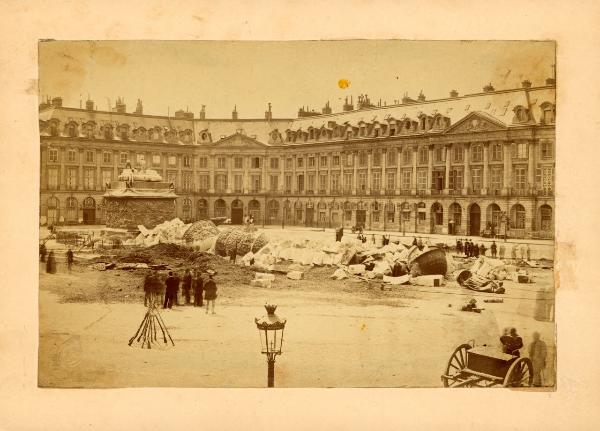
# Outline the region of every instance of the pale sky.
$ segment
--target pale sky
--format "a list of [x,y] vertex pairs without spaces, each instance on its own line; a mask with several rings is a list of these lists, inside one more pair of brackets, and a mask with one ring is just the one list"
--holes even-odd
[[[125,98],[128,113],[134,110],[138,98],[142,99],[145,114],[165,115],[187,107],[197,117],[202,105],[206,105],[207,118],[229,118],[235,104],[240,118],[263,118],[268,102],[272,102],[274,118],[295,118],[299,107],[305,105],[320,112],[328,99],[334,112],[340,112],[345,96],[353,95],[355,106],[358,94],[367,94],[375,105],[380,98],[390,104],[406,92],[415,99],[421,89],[428,99],[445,98],[453,88],[461,94],[481,92],[483,86],[490,82],[497,90],[519,87],[522,80],[528,78],[535,86],[544,84],[546,78],[552,76],[552,67],[555,63],[555,44],[551,42],[443,42],[385,41],[278,42],[185,42],[173,41],[79,42],[58,41],[39,43],[40,96],[63,96],[63,106],[76,107],[90,95],[100,110],[107,110],[109,98],[113,107],[118,96]],[[347,79],[351,85],[345,89],[338,88],[339,79]]]

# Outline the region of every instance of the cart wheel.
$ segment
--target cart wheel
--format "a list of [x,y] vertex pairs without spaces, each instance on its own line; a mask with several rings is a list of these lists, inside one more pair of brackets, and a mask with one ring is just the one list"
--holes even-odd
[[532,364],[529,358],[518,358],[510,367],[504,380],[503,385],[505,387],[529,387],[532,385],[533,377]]
[[[444,387],[452,387],[456,384],[462,382],[459,378],[463,370],[467,365],[467,351],[473,347],[469,344],[463,344],[456,348],[449,360],[446,370],[445,374],[442,378]],[[444,376],[450,376],[450,378],[446,377]]]

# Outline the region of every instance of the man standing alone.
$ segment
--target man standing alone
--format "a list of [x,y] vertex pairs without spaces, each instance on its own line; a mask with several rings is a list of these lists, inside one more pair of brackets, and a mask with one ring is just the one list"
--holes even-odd
[[543,371],[546,367],[547,349],[546,343],[540,339],[540,334],[537,332],[533,332],[533,340],[529,347],[529,358],[531,359],[533,368],[533,385],[538,387],[543,385]]
[[204,285],[205,299],[207,303],[206,313],[208,315],[209,307],[212,303],[212,314],[215,314],[215,300],[217,296],[217,288],[216,284],[213,279],[212,273],[209,273],[209,279]]
[[72,251],[70,247],[66,253],[67,261],[67,267],[69,272],[71,271],[72,265],[74,261],[73,251]]
[[189,269],[186,269],[183,279],[183,290],[185,301],[186,304],[190,304],[191,291],[192,285],[192,276]]
[[194,279],[193,283],[194,299],[194,307],[203,307],[203,300],[204,282],[200,271],[196,270]]

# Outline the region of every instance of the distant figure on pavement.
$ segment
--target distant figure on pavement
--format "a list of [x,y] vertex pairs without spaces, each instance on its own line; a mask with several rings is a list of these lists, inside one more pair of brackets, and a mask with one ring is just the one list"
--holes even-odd
[[497,256],[497,246],[495,242],[496,241],[493,241],[490,250],[491,248],[491,254],[492,258],[496,258]]
[[505,247],[503,243],[500,243],[499,250],[499,258],[503,260],[505,256]]
[[519,245],[520,249],[520,256],[522,261],[526,260],[525,259],[526,250],[526,246],[522,244]]
[[204,298],[207,303],[206,310],[206,314],[208,314],[209,308],[212,304],[212,314],[215,314],[215,301],[217,297],[217,287],[212,275],[209,272],[209,278],[204,285]]
[[461,240],[462,239],[458,239],[456,243],[456,247],[457,253],[462,254],[463,250],[463,244]]
[[485,256],[486,248],[484,244],[482,242],[479,247],[479,251],[481,256]]
[[70,247],[66,253],[67,263],[67,267],[69,272],[71,271],[72,265],[74,261],[73,251],[72,251]]
[[532,362],[533,370],[533,386],[543,386],[543,372],[546,366],[547,351],[547,347],[545,342],[540,339],[540,334],[537,332],[533,332],[533,340],[529,347],[529,357]]
[[479,251],[480,249],[478,245],[474,243],[471,244],[472,252],[472,256],[473,256],[477,258],[479,255]]
[[195,274],[193,282],[194,300],[194,307],[202,307],[203,305],[204,279],[203,281],[201,272],[197,270]]
[[165,282],[166,286],[166,290],[165,299],[163,306],[163,310],[167,308],[171,309],[176,298],[178,287],[179,289],[179,278],[175,276],[172,271],[169,271],[169,274]]
[[192,276],[189,269],[186,269],[183,279],[183,292],[186,304],[190,304],[191,293],[192,285]]
[[517,244],[512,244],[511,251],[511,258],[514,264],[517,260]]
[[46,262],[46,272],[52,274],[56,273],[56,262],[53,251],[50,251]]
[[526,251],[527,261],[530,261],[531,259],[531,251],[530,246],[528,243],[526,246]]
[[40,262],[45,262],[47,250],[46,251],[46,247],[44,243],[43,243],[41,244],[40,244],[39,248]]

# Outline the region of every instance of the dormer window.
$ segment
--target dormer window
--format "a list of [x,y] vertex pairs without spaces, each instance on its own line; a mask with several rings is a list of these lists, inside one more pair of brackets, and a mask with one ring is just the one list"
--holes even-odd
[[108,140],[112,139],[113,137],[113,131],[111,127],[109,126],[105,126],[104,131],[104,138]]
[[515,117],[514,115],[513,122],[516,123],[524,123],[528,122],[530,118],[529,115],[529,110],[522,106],[516,106],[514,109]]
[[546,102],[541,105],[542,112],[542,116],[541,123],[545,125],[555,124],[555,105],[554,105],[550,103]]
[[49,132],[51,136],[58,136],[58,125],[56,122],[52,122],[50,125],[50,129]]
[[420,129],[422,130],[426,130],[426,117],[424,116],[423,115],[420,119]]
[[73,123],[70,123],[68,127],[68,135],[71,137],[76,137],[78,136],[77,129],[77,124]]

